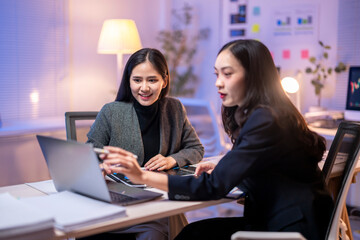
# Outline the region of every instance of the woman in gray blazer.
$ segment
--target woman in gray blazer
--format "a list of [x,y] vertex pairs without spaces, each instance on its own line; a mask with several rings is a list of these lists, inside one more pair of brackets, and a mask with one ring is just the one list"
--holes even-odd
[[[148,170],[157,171],[166,170],[175,167],[198,163],[203,158],[204,149],[194,129],[187,118],[184,107],[179,100],[167,96],[170,85],[170,78],[167,63],[162,53],[156,49],[144,48],[131,55],[125,67],[120,87],[115,101],[107,104],[100,111],[88,134],[88,143],[92,143],[94,147],[115,146],[126,150],[137,156],[138,164]],[[136,233],[137,239],[167,239],[168,218],[135,226],[120,232]],[[104,169],[108,167],[104,164]]]

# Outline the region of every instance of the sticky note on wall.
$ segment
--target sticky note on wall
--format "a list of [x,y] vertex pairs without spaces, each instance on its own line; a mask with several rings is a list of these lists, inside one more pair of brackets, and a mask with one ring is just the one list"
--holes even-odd
[[255,16],[259,16],[260,14],[260,7],[256,6],[253,8],[253,15]]
[[283,50],[282,54],[282,58],[285,59],[290,59],[290,54],[291,56],[290,51],[291,50]]
[[251,31],[254,33],[259,33],[260,31],[260,25],[258,24],[253,24],[251,28]]
[[308,59],[309,57],[309,50],[307,49],[303,50],[301,50],[301,59]]

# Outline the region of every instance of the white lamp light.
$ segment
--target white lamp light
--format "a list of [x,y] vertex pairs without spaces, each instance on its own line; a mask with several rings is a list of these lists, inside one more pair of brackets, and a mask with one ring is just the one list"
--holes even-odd
[[117,54],[117,80],[119,84],[121,80],[122,62],[123,54],[131,54],[143,47],[142,46],[136,25],[134,21],[129,19],[111,19],[109,20],[105,20],[102,28],[98,44],[98,53],[105,54]]
[[296,104],[295,104],[299,111],[301,111],[300,106],[300,100],[299,87],[300,89],[299,83],[295,78],[291,77],[284,77],[281,81],[282,86],[284,90],[288,93],[292,94],[296,94]]
[[282,86],[285,91],[289,93],[296,93],[299,89],[299,84],[295,78],[291,77],[284,77],[281,81]]

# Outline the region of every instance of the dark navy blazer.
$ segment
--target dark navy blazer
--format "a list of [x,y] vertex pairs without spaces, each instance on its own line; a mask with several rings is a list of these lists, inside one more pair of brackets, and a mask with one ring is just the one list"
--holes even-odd
[[199,178],[189,177],[169,176],[169,198],[175,200],[209,200],[222,198],[232,189],[236,186],[246,193],[244,216],[247,224],[246,226],[239,226],[239,229],[266,231],[294,231],[302,233],[308,239],[323,239],[333,207],[333,201],[325,188],[322,174],[315,159],[311,158],[302,145],[293,138],[293,133],[282,129],[275,121],[269,110],[264,108],[257,108],[249,117],[242,129],[233,147],[220,161],[210,175],[203,173]]

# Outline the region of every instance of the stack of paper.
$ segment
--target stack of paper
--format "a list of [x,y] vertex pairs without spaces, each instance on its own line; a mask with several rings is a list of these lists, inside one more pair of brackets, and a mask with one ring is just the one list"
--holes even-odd
[[51,214],[47,213],[47,212],[19,200],[14,197],[8,193],[0,194],[0,239],[9,239],[13,240],[18,239],[24,239],[24,235],[28,239],[40,240],[43,239],[51,239],[54,235],[54,220]]
[[44,196],[25,198],[21,199],[21,201],[36,207],[40,208],[54,216],[56,227],[66,232],[91,224],[102,221],[120,217],[127,215],[124,207],[100,201],[67,191],[57,193]]

